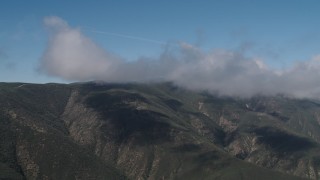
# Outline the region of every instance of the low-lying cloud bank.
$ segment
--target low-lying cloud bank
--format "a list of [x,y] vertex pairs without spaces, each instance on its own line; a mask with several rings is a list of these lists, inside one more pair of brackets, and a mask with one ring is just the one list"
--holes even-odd
[[49,31],[49,41],[46,50],[41,59],[40,70],[48,75],[60,77],[67,80],[78,81],[99,80],[107,82],[146,82],[171,81],[180,86],[195,90],[207,90],[222,95],[249,97],[255,95],[269,95],[284,94],[301,98],[320,98],[320,56],[316,56],[310,60],[279,71],[269,67],[260,59],[247,57],[240,53],[224,50],[214,50],[209,52],[205,52],[198,48],[185,43],[180,43],[178,48],[165,50],[157,59],[141,58],[135,61],[127,61],[107,51],[100,47],[87,37],[81,33],[80,29],[70,27],[65,21],[57,17],[46,17],[43,22]]

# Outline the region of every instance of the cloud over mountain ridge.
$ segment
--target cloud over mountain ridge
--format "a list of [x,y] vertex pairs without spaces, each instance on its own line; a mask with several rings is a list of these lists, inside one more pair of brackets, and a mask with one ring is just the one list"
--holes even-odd
[[52,16],[44,18],[44,23],[49,33],[49,39],[47,47],[41,58],[39,70],[51,76],[59,77],[67,80],[78,81],[98,80],[108,82],[140,82],[171,81],[178,85],[189,89],[198,90],[205,90],[222,95],[246,97],[250,97],[256,95],[269,95],[284,94],[301,98],[318,98],[320,94],[320,56],[316,56],[305,62],[297,63],[290,67],[280,70],[269,67],[260,59],[255,57],[248,57],[241,53],[228,50],[220,50],[204,51],[199,48],[186,43],[180,43],[177,48],[167,49],[157,58],[140,58],[134,61],[128,61],[117,55],[111,53],[101,47],[83,34],[80,29],[71,27],[61,18]]

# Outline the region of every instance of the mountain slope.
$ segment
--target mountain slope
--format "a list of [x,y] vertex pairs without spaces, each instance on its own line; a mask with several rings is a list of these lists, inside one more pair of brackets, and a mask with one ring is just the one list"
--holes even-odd
[[320,130],[319,121],[320,106],[317,101],[292,99],[279,96],[275,97],[256,97],[249,99],[242,99],[213,96],[209,94],[189,91],[176,87],[170,83],[150,84],[112,84],[78,83],[66,85],[62,84],[48,84],[42,85],[14,83],[1,83],[0,88],[0,110],[2,137],[0,149],[0,177],[36,179],[103,179],[107,178],[112,179],[274,179],[297,179],[301,177],[319,179],[319,144]]
[[104,162],[91,153],[91,150],[81,146],[73,141],[68,137],[68,131],[65,127],[64,122],[59,118],[64,109],[65,104],[70,92],[69,88],[62,85],[49,84],[44,86],[43,85],[19,84],[1,84],[0,96],[1,118],[1,131],[3,140],[1,144],[1,155],[0,153],[1,163],[0,178],[19,179],[102,179],[105,177],[109,177],[113,179],[124,179],[124,177],[118,170]]

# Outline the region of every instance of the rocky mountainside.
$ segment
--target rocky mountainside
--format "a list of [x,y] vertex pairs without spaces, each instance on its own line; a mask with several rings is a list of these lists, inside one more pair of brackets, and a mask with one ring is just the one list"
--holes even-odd
[[0,83],[0,179],[291,179],[320,179],[320,102],[313,100],[295,99],[282,96],[270,97],[255,97],[247,99],[214,96],[204,92],[194,92],[179,88],[170,83],[148,84],[99,84],[95,83],[51,84]]

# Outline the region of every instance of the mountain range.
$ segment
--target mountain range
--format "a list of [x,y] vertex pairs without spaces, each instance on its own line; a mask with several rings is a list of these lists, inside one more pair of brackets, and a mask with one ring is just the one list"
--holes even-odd
[[248,98],[218,96],[204,91],[192,91],[176,86],[172,83],[150,83],[146,84],[136,83],[118,84],[95,82],[56,84],[0,83],[0,179],[138,179],[260,179],[320,179],[320,101],[311,99],[298,99],[282,95],[274,96],[256,96]]

